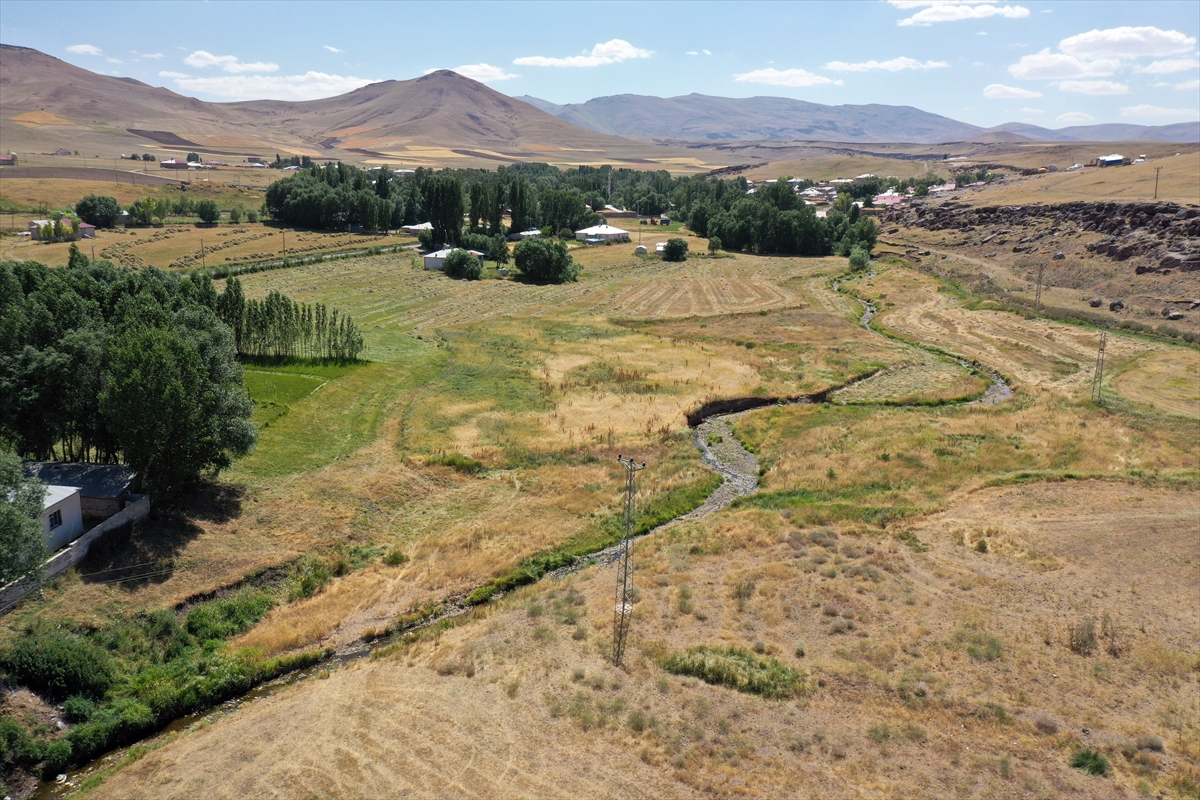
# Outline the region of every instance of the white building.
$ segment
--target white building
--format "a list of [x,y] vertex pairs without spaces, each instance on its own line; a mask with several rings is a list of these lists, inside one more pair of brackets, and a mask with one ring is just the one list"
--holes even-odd
[[40,518],[48,552],[52,553],[63,547],[82,535],[83,529],[80,488],[68,486],[47,485],[43,504],[43,510]]
[[423,257],[424,261],[424,268],[427,270],[442,270],[444,260],[455,248],[449,247],[427,254]]
[[426,222],[414,225],[402,226],[401,230],[415,235],[424,230],[432,230],[433,226],[431,222]]
[[575,239],[583,241],[589,240],[612,241],[629,241],[630,236],[629,232],[606,224],[603,224],[583,229],[575,232]]

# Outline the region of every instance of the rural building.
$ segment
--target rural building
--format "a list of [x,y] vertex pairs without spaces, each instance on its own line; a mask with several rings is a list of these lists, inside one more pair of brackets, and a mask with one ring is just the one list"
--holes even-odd
[[7,155],[0,155],[0,166],[17,166],[18,160],[16,154],[11,154]]
[[248,156],[246,160],[251,164],[259,164],[263,163],[261,157],[255,156]]
[[160,168],[178,170],[186,170],[190,167],[186,161],[178,161],[175,159],[167,159],[169,160],[160,161]]
[[85,517],[106,519],[122,510],[131,492],[135,492],[140,486],[138,473],[127,466],[61,462],[25,462],[24,469],[27,476],[36,478],[51,486],[70,486],[78,488],[82,513]]
[[648,253],[647,248],[643,245],[639,244],[634,251],[636,255],[644,255]]
[[881,206],[888,206],[900,204],[908,199],[907,196],[890,190],[873,198],[874,205]]
[[48,485],[46,489],[40,521],[45,538],[47,551],[52,553],[78,538],[84,531],[79,487],[55,485]]
[[78,238],[83,239],[95,239],[96,235],[96,227],[85,222],[80,222],[78,226]]
[[432,230],[433,226],[431,222],[426,222],[414,225],[401,226],[401,230],[415,235],[424,230]]
[[1099,157],[1095,161],[1097,167],[1116,166],[1123,165],[1125,160],[1123,156],[1119,154],[1112,154],[1107,156]]
[[60,148],[53,154],[55,155],[64,156],[68,156],[73,154],[69,149],[65,148]]
[[425,270],[442,270],[444,260],[455,248],[443,248],[443,249],[427,254],[423,257],[424,263]]
[[629,241],[630,236],[629,232],[606,224],[602,224],[579,230],[575,232],[575,238],[582,241],[597,240],[602,242],[607,241]]
[[528,239],[536,239],[541,238],[542,234],[540,230],[536,228],[531,228],[531,229],[518,233],[517,235],[521,241]]
[[42,226],[50,225],[52,223],[49,220],[44,219],[40,220],[33,220],[29,222],[29,234],[33,240],[37,240],[40,238],[39,231]]

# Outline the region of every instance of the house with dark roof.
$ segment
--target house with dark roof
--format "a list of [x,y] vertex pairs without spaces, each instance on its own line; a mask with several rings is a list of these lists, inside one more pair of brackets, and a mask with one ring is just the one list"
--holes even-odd
[[25,475],[39,479],[48,485],[77,487],[79,491],[81,512],[84,517],[105,519],[114,515],[124,508],[129,495],[140,489],[140,479],[137,472],[123,465],[113,465],[61,462],[31,462],[24,463]]

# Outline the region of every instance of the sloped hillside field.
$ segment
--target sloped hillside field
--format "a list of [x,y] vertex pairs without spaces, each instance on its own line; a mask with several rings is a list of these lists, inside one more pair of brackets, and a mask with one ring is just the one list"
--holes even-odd
[[[128,632],[123,674],[146,656],[134,635],[149,609],[212,631],[211,657],[303,667],[162,730],[137,730],[96,760],[40,785],[39,797],[137,798],[274,796],[1021,797],[1193,796],[1200,783],[1200,521],[1200,409],[1186,377],[1200,369],[1200,351],[1185,343],[1111,330],[1100,404],[1091,401],[1097,329],[1009,311],[894,256],[851,274],[843,257],[702,256],[704,241],[691,238],[692,257],[676,264],[632,254],[632,244],[573,250],[582,270],[578,282],[540,287],[494,276],[468,283],[420,269],[407,255],[383,254],[242,276],[248,298],[275,292],[341,309],[363,326],[367,362],[339,367],[303,362],[246,365],[260,444],[199,496],[129,533],[127,547],[83,567],[0,619],[0,642],[55,624],[82,638]],[[624,662],[612,664],[615,569],[625,475],[618,454],[648,464],[637,476],[632,613]],[[5,695],[5,714],[56,729],[61,710],[22,692]],[[122,714],[150,702],[149,679],[127,683]]]

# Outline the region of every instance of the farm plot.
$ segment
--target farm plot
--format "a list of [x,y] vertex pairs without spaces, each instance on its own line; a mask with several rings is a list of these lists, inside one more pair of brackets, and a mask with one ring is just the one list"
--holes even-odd
[[1149,404],[1163,410],[1192,417],[1200,417],[1200,352],[1192,348],[1176,347],[1138,359],[1131,369],[1121,372],[1112,380],[1112,386],[1115,391],[1133,400]]
[[830,397],[833,402],[841,404],[864,403],[888,403],[901,404],[953,402],[981,395],[987,386],[987,381],[951,359],[929,353],[918,348],[910,348],[908,359],[892,365],[868,378],[834,392]]

